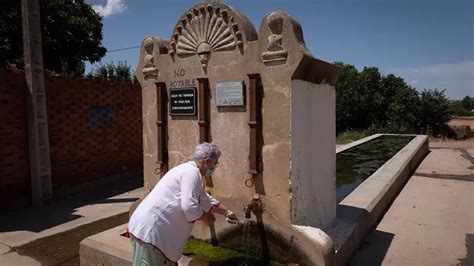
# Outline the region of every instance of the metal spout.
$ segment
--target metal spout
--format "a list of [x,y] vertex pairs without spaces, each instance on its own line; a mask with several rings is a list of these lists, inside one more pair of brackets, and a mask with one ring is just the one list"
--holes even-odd
[[246,219],[250,219],[251,218],[251,214],[252,212],[254,213],[261,212],[262,210],[262,201],[261,203],[260,199],[252,199],[250,203],[245,206],[244,207],[245,217]]

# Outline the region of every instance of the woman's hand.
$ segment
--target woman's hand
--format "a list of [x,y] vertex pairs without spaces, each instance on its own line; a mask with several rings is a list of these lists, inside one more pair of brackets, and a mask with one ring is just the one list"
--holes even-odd
[[228,218],[233,219],[237,219],[237,218],[236,214],[232,211],[231,210],[227,210],[225,213],[225,216]]

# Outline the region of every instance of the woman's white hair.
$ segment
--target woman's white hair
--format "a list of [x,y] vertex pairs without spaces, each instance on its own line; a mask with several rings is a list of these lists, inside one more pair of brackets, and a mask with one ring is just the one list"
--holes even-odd
[[219,159],[221,153],[218,146],[215,144],[205,142],[196,146],[193,158],[195,160],[201,160],[206,158],[209,157],[213,159]]

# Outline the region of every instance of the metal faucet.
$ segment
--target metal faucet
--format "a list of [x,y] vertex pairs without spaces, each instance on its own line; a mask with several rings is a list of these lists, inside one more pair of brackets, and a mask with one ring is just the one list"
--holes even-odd
[[244,206],[245,217],[246,219],[250,219],[251,217],[251,212],[255,213],[263,211],[262,210],[262,203],[260,199],[254,199],[256,198],[252,199],[250,203]]

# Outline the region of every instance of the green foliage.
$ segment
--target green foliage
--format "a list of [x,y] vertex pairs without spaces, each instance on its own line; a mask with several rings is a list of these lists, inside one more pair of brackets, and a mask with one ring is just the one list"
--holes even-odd
[[359,87],[358,77],[359,73],[355,67],[341,62],[334,63],[342,68],[336,87],[336,122],[337,132],[353,129],[362,128],[362,126],[358,126],[356,115],[361,112],[358,109],[362,100],[360,99],[358,85]]
[[365,128],[369,127],[372,123],[373,120],[376,123],[382,119],[381,115],[379,111],[382,104],[384,98],[383,91],[379,89],[381,86],[381,75],[379,72],[378,68],[372,67],[364,67],[363,71],[360,73],[359,77],[360,91],[362,103],[360,107],[359,120],[359,124]]
[[[457,116],[461,117],[474,116],[474,112],[470,111],[470,110],[474,109],[474,108],[468,109],[465,108],[462,101],[458,100],[450,100],[449,102],[450,108],[450,112],[452,116]],[[474,101],[473,103],[473,108],[474,106]],[[468,97],[470,96],[465,96]],[[463,100],[464,101],[465,97]],[[473,99],[474,99],[474,98],[470,98]]]
[[133,78],[132,77],[134,76],[130,66],[126,64],[126,62],[119,61],[115,68],[115,76],[117,81],[132,83]]
[[22,60],[21,53],[23,49],[21,40],[22,38],[21,5],[21,1],[1,1],[0,4],[0,66],[4,66],[8,62],[14,64],[19,64]]
[[[78,76],[84,75],[85,66],[84,62],[88,61],[92,63],[97,62],[105,55],[106,49],[101,45],[102,37],[102,18],[83,0],[49,0],[45,1],[40,1],[40,10],[44,65],[46,69],[59,73]],[[21,69],[23,65],[23,50],[21,8],[21,1],[3,1],[0,5],[0,67],[9,64],[15,64]]]
[[451,118],[449,111],[450,111],[449,104],[448,100],[444,94],[444,90],[426,90],[422,91],[419,103],[419,113],[418,111],[419,126],[421,133],[426,134],[434,135],[436,136],[443,133],[446,129],[446,124]]
[[344,144],[359,140],[360,139],[361,139],[368,136],[366,132],[367,131],[346,131],[337,135],[336,139],[336,143],[339,144]]
[[462,100],[462,107],[469,111],[472,111],[470,110],[474,109],[474,98],[468,97],[470,96],[465,96]]
[[397,87],[394,87],[394,95],[387,104],[386,115],[387,118],[383,124],[386,128],[386,132],[403,134],[410,133],[418,133],[418,124],[419,116],[418,112],[419,104],[419,93],[415,89],[408,86],[402,81]]
[[335,64],[340,66],[342,70],[336,85],[336,128],[337,134],[348,131],[349,136],[354,132],[362,132],[367,135],[375,132],[415,134],[419,133],[426,134],[445,134],[446,123],[450,120],[450,106],[443,90],[426,90],[420,93],[405,83],[403,79],[392,74],[385,76],[381,75],[378,69],[374,67],[366,67],[360,72],[352,65],[336,62]]
[[94,78],[103,80],[123,82],[128,83],[132,83],[133,79],[133,73],[130,66],[125,62],[119,61],[117,65],[111,62],[105,64],[101,64],[96,68],[90,71],[86,76],[88,78]]

